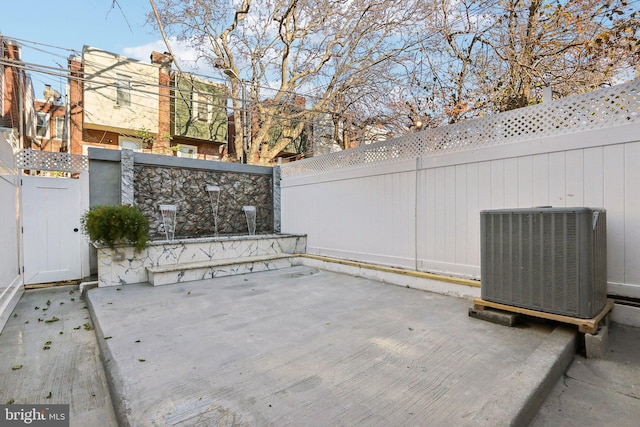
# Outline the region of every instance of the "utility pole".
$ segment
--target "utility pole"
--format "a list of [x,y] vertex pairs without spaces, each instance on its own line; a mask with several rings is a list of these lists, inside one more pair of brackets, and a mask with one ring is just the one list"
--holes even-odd
[[241,86],[241,112],[240,116],[241,120],[242,138],[242,145],[241,162],[247,164],[247,155],[250,145],[250,112],[248,107],[248,103],[246,95],[246,81],[242,80],[232,68],[226,68],[222,71],[229,77],[236,80]]

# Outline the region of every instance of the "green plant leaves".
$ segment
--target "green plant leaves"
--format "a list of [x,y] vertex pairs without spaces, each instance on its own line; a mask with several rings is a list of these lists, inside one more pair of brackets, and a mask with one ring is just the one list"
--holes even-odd
[[92,208],[84,214],[81,221],[83,232],[92,242],[105,245],[112,249],[117,245],[128,244],[134,244],[136,253],[145,248],[149,239],[149,221],[138,207],[126,205],[101,205]]

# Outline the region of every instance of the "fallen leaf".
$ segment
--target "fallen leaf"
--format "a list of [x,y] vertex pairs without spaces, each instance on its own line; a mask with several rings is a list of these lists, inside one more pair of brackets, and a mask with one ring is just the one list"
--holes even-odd
[[45,323],[51,323],[61,320],[55,316],[53,318],[46,320],[45,319]]
[[113,336],[108,336],[103,338],[106,340],[113,338],[111,337]]
[[46,305],[49,306],[51,305],[51,301],[49,300],[47,300]]
[[50,399],[52,396],[52,392],[49,392],[47,396],[45,397],[48,399]]
[[24,366],[20,364],[21,365],[16,365],[12,366],[12,370],[18,370],[22,368]]
[[11,404],[15,403],[15,399],[9,399],[6,403],[7,405],[11,405]]
[[144,362],[147,360],[145,359],[138,359],[139,362]]

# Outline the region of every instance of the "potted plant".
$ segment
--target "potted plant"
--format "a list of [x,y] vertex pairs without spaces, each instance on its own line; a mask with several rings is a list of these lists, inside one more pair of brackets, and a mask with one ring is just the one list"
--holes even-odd
[[81,222],[84,234],[88,236],[93,243],[101,244],[113,249],[118,245],[133,245],[136,253],[145,248],[149,239],[149,221],[138,207],[127,205],[100,205],[92,208],[83,215]]

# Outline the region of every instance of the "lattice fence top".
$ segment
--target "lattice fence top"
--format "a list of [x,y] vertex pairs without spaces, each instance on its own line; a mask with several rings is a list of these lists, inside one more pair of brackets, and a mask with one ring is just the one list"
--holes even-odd
[[68,153],[42,151],[38,150],[25,149],[20,151],[16,154],[16,166],[20,169],[24,169],[48,171],[73,172],[71,173],[82,172],[88,170],[88,160],[87,156],[70,154]]
[[532,106],[438,128],[428,129],[408,135],[329,154],[293,162],[282,165],[282,178],[327,172],[343,168],[350,168],[451,152],[456,152],[553,136],[570,134],[640,122],[640,79],[632,82]]

